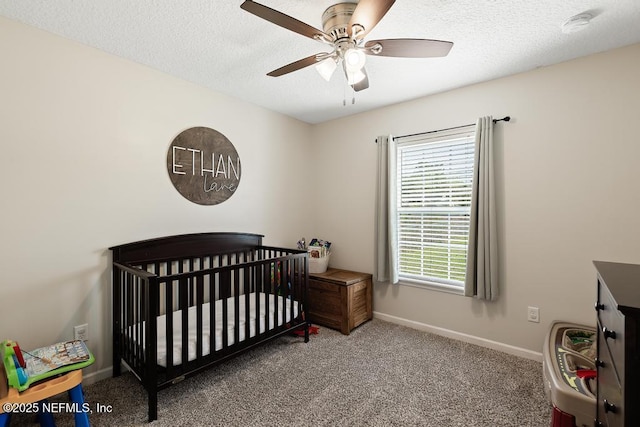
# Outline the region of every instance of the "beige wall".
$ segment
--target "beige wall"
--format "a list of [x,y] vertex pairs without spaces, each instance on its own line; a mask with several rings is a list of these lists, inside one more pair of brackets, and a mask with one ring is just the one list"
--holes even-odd
[[[26,350],[73,337],[73,326],[89,322],[90,346],[98,359],[91,371],[103,370],[111,365],[110,282],[110,255],[108,246],[163,235],[220,230],[263,233],[267,244],[293,246],[306,230],[310,206],[305,174],[301,174],[301,166],[309,162],[309,125],[210,91],[127,61],[0,17],[0,125],[2,208],[0,259],[0,340],[11,338],[19,341]],[[166,168],[166,153],[175,135],[192,126],[207,126],[222,132],[235,146],[242,161],[242,176],[238,190],[228,201],[216,206],[200,206],[187,201],[172,187]]]
[[[333,266],[365,271],[373,271],[373,210],[377,135],[411,133],[471,123],[483,115],[511,115],[514,121],[496,125],[502,297],[492,304],[454,295],[410,287],[375,286],[374,307],[378,315],[538,352],[550,321],[557,319],[593,324],[595,285],[593,259],[640,263],[640,198],[638,194],[640,146],[635,125],[640,109],[640,44],[630,47],[313,126],[268,111],[0,17],[0,50],[4,56],[0,74],[0,141],[3,163],[0,173],[3,199],[0,259],[0,339],[17,338],[26,349],[71,337],[74,324],[90,323],[90,346],[99,360],[91,370],[105,374],[110,366],[110,259],[108,246],[161,235],[218,230],[265,233],[268,244],[292,246],[300,236],[324,238],[333,241]],[[222,205],[205,207],[187,202],[171,185],[165,167],[165,155],[172,138],[190,126],[209,126],[227,135],[242,157],[242,180],[236,194]],[[541,324],[526,322],[526,306],[540,306]],[[328,172],[321,180],[304,173],[308,165]]]
[[[640,148],[637,123],[640,111],[640,44],[629,47],[397,105],[315,126],[313,130],[313,158],[333,172],[315,191],[316,204],[322,207],[322,214],[317,217],[317,233],[334,242],[333,266],[373,272],[373,235],[376,152],[375,136],[389,133],[398,135],[445,128],[474,122],[478,116],[493,115],[496,119],[508,114],[514,119],[509,123],[500,123],[495,126],[500,244],[500,284],[502,295],[496,303],[486,303],[455,295],[412,287],[379,285],[375,287],[374,310],[383,317],[451,331],[539,353],[550,322],[557,319],[595,325],[595,274],[592,259],[640,263]],[[526,315],[528,305],[540,307],[540,324],[527,322]]]

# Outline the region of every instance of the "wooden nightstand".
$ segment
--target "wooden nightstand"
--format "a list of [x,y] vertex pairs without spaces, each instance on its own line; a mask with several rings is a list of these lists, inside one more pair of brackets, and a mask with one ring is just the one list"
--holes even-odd
[[310,320],[315,323],[339,330],[344,334],[348,335],[351,330],[372,318],[372,274],[330,268],[324,273],[310,273],[309,277],[308,310]]

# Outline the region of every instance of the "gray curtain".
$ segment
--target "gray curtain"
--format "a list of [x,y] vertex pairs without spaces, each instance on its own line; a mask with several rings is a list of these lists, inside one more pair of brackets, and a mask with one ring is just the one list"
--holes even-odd
[[394,284],[398,282],[396,250],[397,244],[397,237],[394,224],[395,220],[396,177],[395,144],[391,135],[376,138],[378,155],[375,218],[375,240],[374,245],[375,255],[374,280],[381,282],[388,282]]
[[478,118],[476,127],[474,174],[472,189],[472,201],[470,217],[470,226],[464,295],[486,300],[495,300],[498,296],[497,242],[493,150],[493,120],[491,116]]

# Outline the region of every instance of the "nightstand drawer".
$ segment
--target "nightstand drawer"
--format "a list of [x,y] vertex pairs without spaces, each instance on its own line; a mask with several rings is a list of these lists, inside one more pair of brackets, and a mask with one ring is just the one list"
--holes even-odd
[[600,308],[598,312],[599,332],[601,335],[600,343],[604,343],[610,354],[617,372],[624,372],[625,358],[624,352],[625,340],[625,319],[621,312],[616,309],[616,304],[606,287],[600,286],[598,291]]
[[[600,421],[604,422],[608,426],[623,426],[623,414],[624,408],[622,394],[622,388],[620,384],[620,380],[615,368],[610,352],[606,348],[599,351],[597,372],[598,384],[598,412],[600,415]],[[598,339],[603,339],[601,330]]]

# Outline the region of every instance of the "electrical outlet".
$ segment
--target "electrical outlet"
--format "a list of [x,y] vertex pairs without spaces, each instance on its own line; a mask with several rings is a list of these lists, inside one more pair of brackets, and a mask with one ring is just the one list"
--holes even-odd
[[539,315],[539,308],[530,306],[528,307],[527,316],[527,320],[531,322],[539,323],[540,320]]
[[88,341],[89,337],[88,330],[88,324],[84,324],[75,326],[74,329],[74,339],[77,340]]

